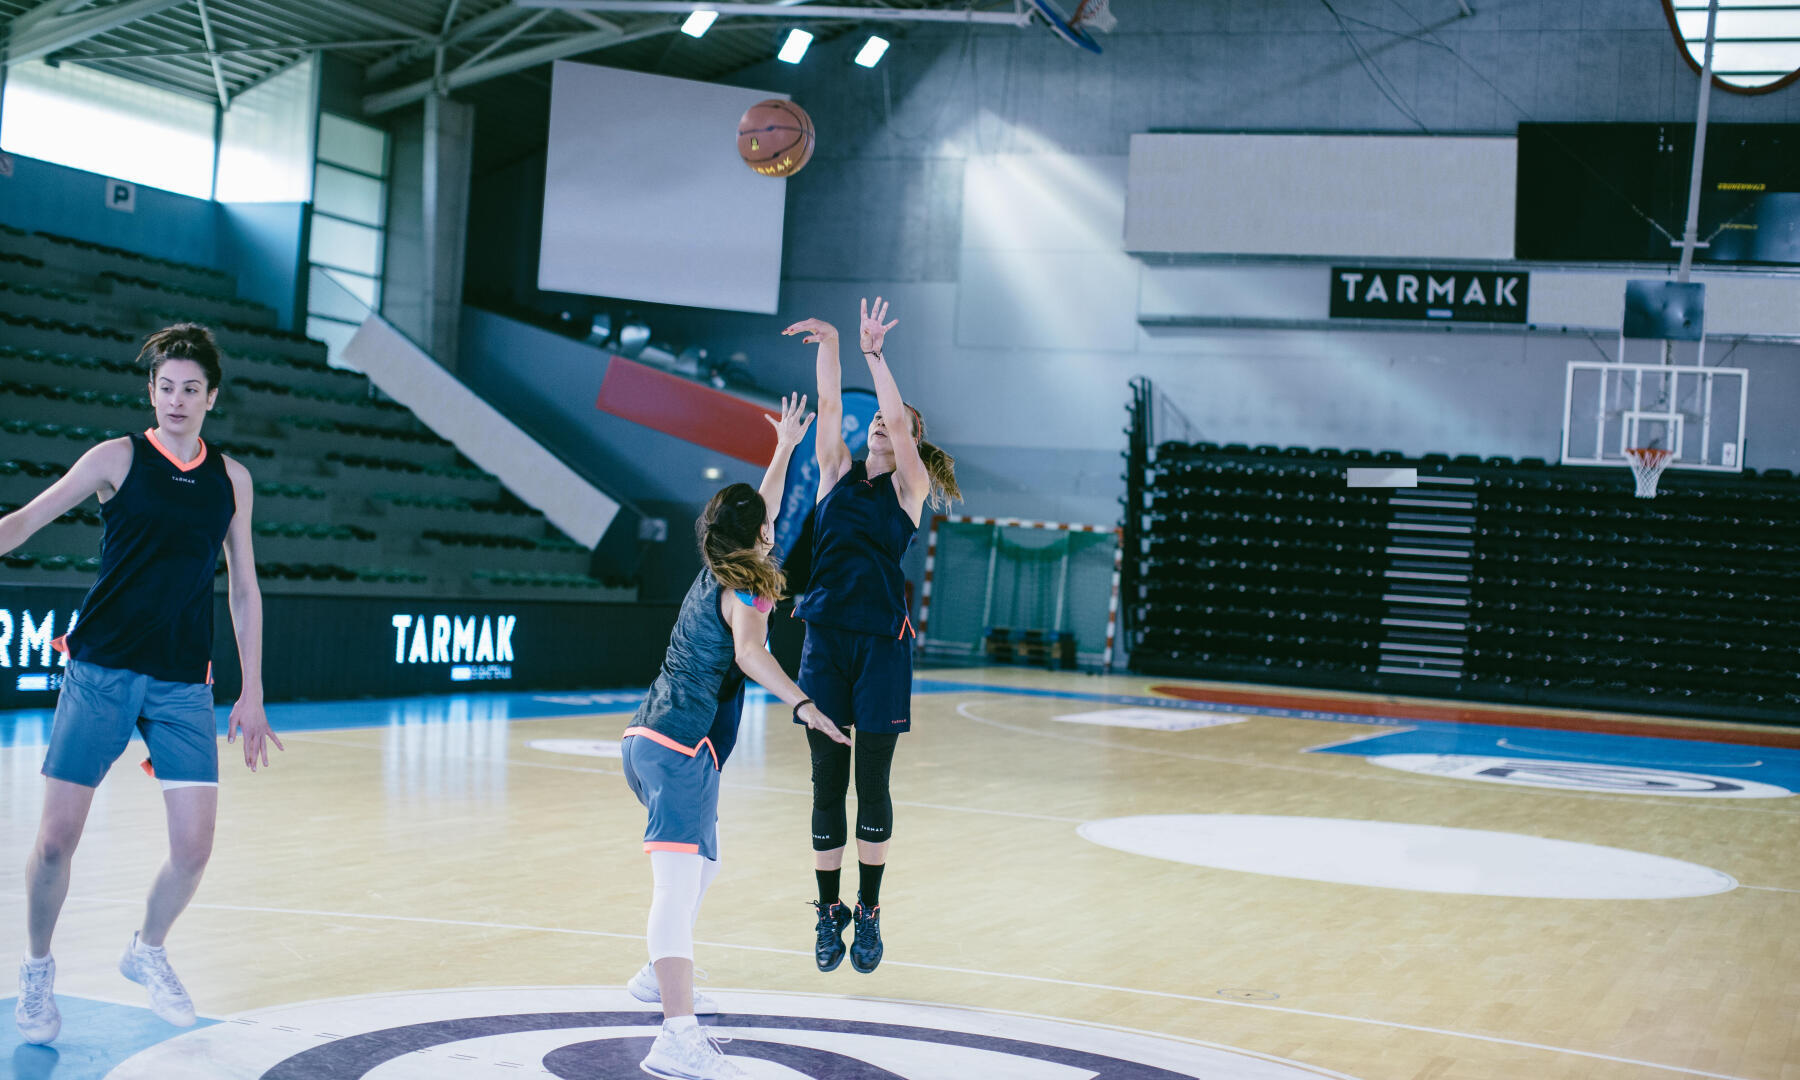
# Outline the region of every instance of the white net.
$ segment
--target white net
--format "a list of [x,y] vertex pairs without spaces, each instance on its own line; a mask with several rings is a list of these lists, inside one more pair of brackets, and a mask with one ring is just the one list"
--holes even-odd
[[1632,448],[1625,451],[1636,479],[1636,496],[1651,499],[1656,495],[1658,480],[1672,459],[1672,451],[1658,448]]
[[995,525],[951,520],[938,523],[929,599],[920,633],[925,656],[981,659],[990,630],[1005,629],[1017,635],[1032,631],[1050,638],[1064,631],[1073,634],[1076,663],[1093,666],[1107,662],[1108,631],[1113,615],[1117,533],[1082,531],[1064,526]]
[[1116,28],[1117,18],[1110,11],[1110,0],[1082,0],[1070,20],[1070,25],[1079,28],[1110,32]]

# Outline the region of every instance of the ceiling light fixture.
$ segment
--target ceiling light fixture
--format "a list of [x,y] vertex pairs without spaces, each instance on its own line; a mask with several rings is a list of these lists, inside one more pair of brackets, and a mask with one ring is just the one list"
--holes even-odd
[[704,36],[719,14],[714,10],[697,9],[690,14],[681,27],[681,32],[693,38],[698,39]]
[[778,59],[789,64],[798,64],[806,53],[814,37],[810,32],[800,29],[793,29],[789,33],[778,54]]
[[879,36],[870,36],[854,58],[855,63],[866,68],[874,68],[880,61],[891,44],[885,39]]

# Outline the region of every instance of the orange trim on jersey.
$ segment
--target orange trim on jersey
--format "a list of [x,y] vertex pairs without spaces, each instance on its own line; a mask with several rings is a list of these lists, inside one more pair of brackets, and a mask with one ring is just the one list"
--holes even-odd
[[207,447],[203,439],[199,441],[199,451],[193,460],[185,463],[180,460],[157,439],[154,428],[146,430],[145,435],[150,444],[156,449],[171,463],[184,472],[188,472],[201,465],[207,457]]
[[141,763],[140,767],[145,774],[153,779],[156,778],[151,758],[145,758]]
[[909,615],[903,617],[903,626],[901,631],[898,636],[898,640],[903,640],[907,637],[909,633],[916,637],[916,631],[911,627]]
[[207,670],[205,680],[204,679],[206,685],[212,685],[214,681],[213,676],[213,666],[211,661],[208,661]]
[[67,632],[64,635],[54,638],[51,643],[53,649],[64,656],[69,656],[69,650],[67,644]]
[[643,847],[645,853],[659,851],[694,854],[699,854],[699,845],[695,844],[660,841],[645,841]]

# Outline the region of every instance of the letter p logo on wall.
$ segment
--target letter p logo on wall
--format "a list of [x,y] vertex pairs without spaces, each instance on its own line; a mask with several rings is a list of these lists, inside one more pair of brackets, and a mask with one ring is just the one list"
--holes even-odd
[[109,178],[105,183],[105,204],[108,208],[122,212],[135,213],[136,186],[132,183]]

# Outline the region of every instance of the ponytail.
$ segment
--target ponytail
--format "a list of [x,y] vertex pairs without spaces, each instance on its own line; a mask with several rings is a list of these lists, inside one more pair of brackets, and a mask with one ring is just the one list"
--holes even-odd
[[739,482],[723,489],[711,499],[696,522],[696,532],[700,553],[707,568],[723,587],[776,601],[781,599],[786,587],[785,576],[770,555],[758,551],[761,529],[766,519],[766,505],[758,490]]
[[926,428],[923,416],[917,408],[908,403],[906,407],[914,423],[914,433],[921,459],[928,472],[931,486],[926,501],[934,510],[948,507],[951,502],[964,500],[954,473],[955,460],[951,455],[925,439]]

